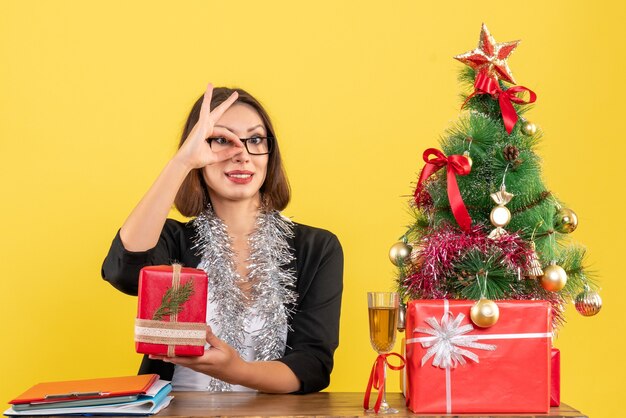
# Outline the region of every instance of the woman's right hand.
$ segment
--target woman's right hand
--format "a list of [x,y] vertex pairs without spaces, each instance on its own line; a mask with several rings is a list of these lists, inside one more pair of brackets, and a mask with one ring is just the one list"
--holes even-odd
[[[229,107],[237,100],[238,96],[236,92],[217,107],[211,111],[210,106],[213,90],[213,86],[209,84],[204,96],[200,112],[199,119],[176,154],[166,166],[153,184],[129,216],[120,231],[120,237],[126,250],[135,252],[146,251],[156,246],[170,210],[182,183],[191,170],[229,159],[245,150],[244,145],[235,134],[224,128],[216,128],[215,125]],[[223,137],[234,145],[223,151],[213,152],[206,138],[217,136]]]
[[210,346],[201,357],[188,357],[176,356],[172,357],[153,355],[149,355],[149,359],[160,360],[189,368],[193,370],[232,384],[236,384],[271,393],[288,393],[298,391],[301,386],[300,382],[293,371],[285,364],[279,361],[260,361],[248,362],[242,359],[236,350],[214,334],[209,326],[207,326],[206,339]]
[[[176,154],[174,158],[190,169],[202,168],[202,167],[229,159],[243,151],[244,145],[235,134],[224,128],[215,127],[216,123],[224,113],[238,98],[238,93],[235,92],[223,102],[214,109],[210,109],[213,88],[212,84],[208,84],[203,100],[200,112],[199,119],[192,129],[182,145]],[[222,137],[233,143],[234,146],[219,152],[213,152],[206,138],[217,136]]]

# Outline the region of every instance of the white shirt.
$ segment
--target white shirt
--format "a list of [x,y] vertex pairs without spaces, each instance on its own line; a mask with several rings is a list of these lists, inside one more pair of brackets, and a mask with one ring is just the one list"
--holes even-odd
[[[208,390],[208,386],[213,378],[207,375],[176,364],[172,380],[172,386],[174,391],[204,391]],[[263,320],[256,312],[255,308],[257,301],[254,305],[246,309],[244,323],[244,343],[245,349],[243,353],[240,353],[242,359],[246,361],[254,361],[256,356],[256,349],[253,338],[262,328],[264,324]],[[220,335],[220,330],[217,324],[211,320],[215,318],[216,304],[210,301],[214,299],[209,285],[209,292],[207,300],[207,314],[206,321],[211,327],[215,335]],[[231,385],[232,391],[255,391],[245,386],[237,385]],[[283,331],[283,342],[286,346],[287,327]],[[208,342],[204,348],[210,348]]]

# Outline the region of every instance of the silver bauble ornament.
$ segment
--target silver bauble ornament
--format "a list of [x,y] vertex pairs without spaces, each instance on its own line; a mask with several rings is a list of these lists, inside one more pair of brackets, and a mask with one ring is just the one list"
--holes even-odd
[[407,259],[411,253],[411,247],[404,242],[400,241],[392,245],[389,251],[389,256],[390,260],[394,265],[399,266],[405,263]]
[[543,288],[548,291],[555,292],[562,290],[565,286],[567,281],[567,275],[564,269],[553,261],[550,265],[544,268],[544,274],[540,277],[540,281]]
[[586,316],[592,316],[597,314],[601,310],[602,306],[602,300],[600,296],[596,291],[592,291],[587,288],[582,292],[576,296],[575,301],[575,305],[576,309],[581,315]]
[[576,213],[572,210],[568,208],[560,208],[555,215],[555,228],[558,232],[565,233],[570,233],[574,231],[577,227],[578,221]]
[[494,301],[484,298],[477,301],[472,307],[470,311],[470,317],[472,321],[475,325],[479,327],[484,328],[490,327],[497,323],[499,316],[499,309],[497,305]]

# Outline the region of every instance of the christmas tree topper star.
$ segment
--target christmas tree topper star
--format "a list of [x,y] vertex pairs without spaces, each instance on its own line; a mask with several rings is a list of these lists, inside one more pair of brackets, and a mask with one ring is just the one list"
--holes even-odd
[[508,66],[507,59],[519,44],[520,40],[502,43],[497,43],[483,22],[479,41],[478,48],[463,54],[453,57],[474,69],[478,72],[486,72],[488,76],[498,79],[499,78],[510,83],[515,84],[513,76]]

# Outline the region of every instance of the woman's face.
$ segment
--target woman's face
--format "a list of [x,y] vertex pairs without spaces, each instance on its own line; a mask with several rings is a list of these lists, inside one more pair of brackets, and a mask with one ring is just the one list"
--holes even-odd
[[[204,179],[209,189],[209,193],[212,203],[217,199],[224,199],[230,201],[235,201],[259,199],[259,191],[264,182],[266,176],[268,160],[268,155],[250,155],[244,146],[242,152],[227,160],[204,167],[203,172]],[[240,138],[249,138],[255,136],[267,136],[266,128],[261,117],[253,107],[247,104],[235,102],[222,116],[217,122],[215,126],[227,129]]]

